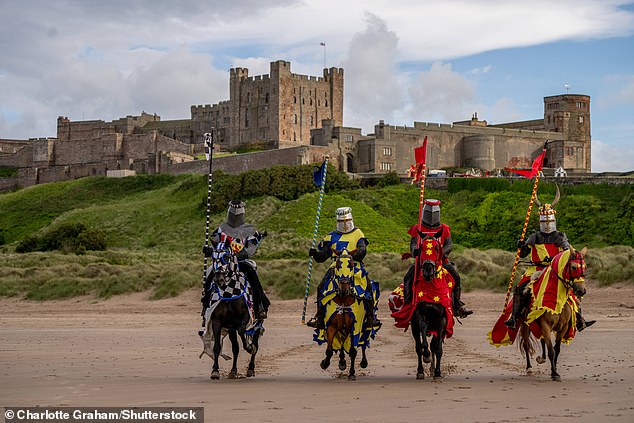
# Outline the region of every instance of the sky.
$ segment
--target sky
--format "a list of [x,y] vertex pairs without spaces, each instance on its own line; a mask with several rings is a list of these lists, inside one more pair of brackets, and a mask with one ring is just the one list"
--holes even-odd
[[162,120],[190,119],[190,105],[213,104],[229,99],[229,68],[248,67],[250,76],[269,74],[271,61],[287,60],[295,74],[322,76],[324,66],[344,68],[344,126],[360,128],[364,134],[371,133],[380,119],[391,125],[412,126],[415,121],[446,123],[470,119],[474,113],[491,124],[543,118],[543,97],[569,93],[591,96],[592,172],[634,170],[634,0],[444,0],[179,0],[0,0],[0,139],[55,137],[57,116],[65,116],[72,120],[114,120],[143,112],[158,114]]

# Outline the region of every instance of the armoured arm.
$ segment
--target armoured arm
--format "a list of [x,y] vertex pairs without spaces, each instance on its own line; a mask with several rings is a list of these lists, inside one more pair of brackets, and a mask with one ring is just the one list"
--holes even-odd
[[453,247],[451,236],[449,235],[445,240],[443,247],[444,256],[447,257],[448,257],[452,250],[452,245]]
[[564,232],[560,232],[561,238],[560,244],[559,246],[562,250],[566,250],[570,249],[570,244],[567,238],[567,236]]
[[366,255],[368,242],[364,237],[357,242],[357,247],[355,251],[352,255],[353,260],[361,263]]
[[317,246],[317,248],[311,248],[309,251],[309,255],[315,259],[319,264],[325,261],[331,256],[332,252],[328,245],[325,247],[323,239]]

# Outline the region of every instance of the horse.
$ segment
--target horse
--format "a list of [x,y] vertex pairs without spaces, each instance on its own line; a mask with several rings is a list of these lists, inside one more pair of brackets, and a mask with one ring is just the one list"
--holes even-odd
[[539,337],[542,348],[542,354],[535,359],[540,364],[545,363],[547,351],[551,367],[551,379],[560,382],[561,378],[557,371],[557,363],[562,342],[568,343],[573,339],[576,331],[575,324],[576,298],[582,298],[586,293],[584,274],[586,267],[584,257],[587,251],[586,247],[578,251],[572,247],[557,254],[549,264],[537,278],[529,283],[525,290],[526,294],[530,294],[533,300],[526,318],[519,331],[521,350],[525,353],[527,365],[526,369],[527,373],[531,371],[530,357],[534,351],[534,341]]
[[212,250],[210,270],[214,276],[212,287],[213,291],[210,306],[207,311],[206,318],[207,325],[206,330],[213,333],[213,365],[210,377],[214,381],[220,378],[218,359],[221,354],[223,333],[225,331],[231,342],[233,358],[232,367],[228,375],[228,379],[234,379],[238,377],[237,368],[237,361],[240,349],[238,341],[238,335],[240,337],[244,350],[251,355],[246,376],[251,377],[255,376],[255,359],[259,346],[259,337],[263,331],[261,324],[253,326],[247,332],[247,327],[253,319],[248,303],[249,299],[247,279],[239,269],[237,256],[227,243],[222,241]]
[[[325,370],[330,366],[331,359],[335,351],[339,350],[339,369],[343,371],[346,367],[345,352],[347,351],[350,359],[349,380],[356,380],[355,360],[357,355],[357,346],[359,346],[359,338],[358,333],[369,329],[364,327],[365,313],[363,299],[359,299],[354,288],[354,282],[355,264],[351,254],[346,250],[335,256],[334,272],[332,281],[334,292],[325,304],[330,316],[323,331],[318,331],[317,340],[319,335],[323,336],[327,345],[325,357],[320,363],[320,367]],[[366,368],[368,364],[365,352],[366,345],[361,345],[362,359],[359,364],[361,368]]]
[[[430,374],[433,373],[433,379],[442,379],[441,366],[441,360],[443,353],[443,340],[449,334],[447,330],[449,319],[453,319],[451,303],[451,288],[447,282],[453,280],[446,270],[442,267],[443,252],[442,245],[439,239],[440,233],[430,236],[419,232],[419,236],[422,238],[421,251],[416,259],[422,277],[421,293],[429,289],[436,291],[438,299],[433,302],[426,299],[417,303],[411,319],[412,334],[415,340],[418,366],[416,378],[421,380],[425,378],[423,363],[430,363]],[[427,336],[432,336],[431,345],[428,344]],[[419,274],[413,276],[419,279]]]

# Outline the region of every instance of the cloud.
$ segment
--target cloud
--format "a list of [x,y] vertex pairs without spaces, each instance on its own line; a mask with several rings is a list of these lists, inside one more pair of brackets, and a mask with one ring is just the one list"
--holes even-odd
[[344,103],[345,111],[344,121],[346,126],[362,127],[367,131],[372,123],[380,117],[389,121],[395,111],[403,107],[403,90],[397,78],[396,59],[399,39],[394,32],[388,29],[385,21],[370,13],[366,13],[366,27],[363,31],[356,34],[351,41],[347,59],[344,64],[345,90],[345,99]]
[[634,170],[634,150],[632,150],[631,145],[627,148],[617,147],[608,144],[600,140],[592,139],[591,164],[592,172],[626,172]]
[[429,70],[419,73],[410,87],[409,92],[412,102],[413,108],[418,115],[418,120],[422,117],[440,122],[449,122],[460,120],[469,113],[468,109],[473,102],[474,92],[473,84],[458,73],[453,71],[451,64],[445,64],[438,62],[434,62]]

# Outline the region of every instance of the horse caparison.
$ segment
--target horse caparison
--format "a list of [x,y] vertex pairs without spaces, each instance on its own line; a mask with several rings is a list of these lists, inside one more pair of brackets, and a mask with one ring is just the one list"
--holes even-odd
[[[353,272],[354,268],[354,261],[351,255],[345,250],[335,257],[335,266],[334,279],[337,286],[337,291],[335,296],[332,300],[337,306],[337,310],[326,326],[325,335],[327,346],[324,359],[320,362],[320,367],[325,370],[330,366],[331,359],[334,353],[333,344],[336,337],[341,337],[343,346],[343,340],[351,335],[354,329],[355,316],[354,318],[352,305],[358,300],[352,288],[353,280],[350,272],[340,272],[346,269]],[[356,380],[355,360],[357,355],[357,348],[351,345],[348,353],[350,360],[350,365],[348,377],[349,380]],[[343,371],[346,367],[345,352],[342,345],[340,350],[339,363],[339,369]],[[362,359],[359,365],[363,368],[367,367],[367,360],[364,347],[362,347]],[[356,318],[363,318],[363,316],[357,316]]]
[[240,289],[243,293],[230,298],[221,298],[209,318],[207,330],[212,331],[214,343],[213,348],[213,364],[210,378],[216,380],[220,378],[218,359],[221,353],[222,343],[221,331],[225,329],[231,342],[233,359],[231,369],[228,375],[229,379],[238,377],[237,366],[237,361],[240,349],[240,345],[238,341],[238,336],[240,337],[244,350],[251,355],[247,371],[247,377],[255,377],[255,359],[258,349],[258,342],[261,331],[257,328],[252,336],[247,336],[246,329],[250,321],[250,311],[245,299],[246,279],[239,269],[237,258],[231,248],[223,243],[219,243],[212,253],[211,264],[213,271],[215,288],[222,290],[230,283],[235,283],[236,279],[241,281]]
[[[423,363],[430,363],[430,374],[433,374],[434,379],[442,378],[441,365],[441,360],[443,353],[443,342],[447,325],[447,319],[445,307],[441,304],[422,301],[417,304],[411,320],[412,337],[414,337],[417,356],[417,379],[425,379]],[[441,232],[430,236],[418,232],[422,240],[420,245],[432,245],[432,253],[427,259],[421,262],[421,253],[417,258],[417,270],[414,275],[416,279],[419,268],[423,278],[422,283],[433,281],[438,275],[438,269],[442,267],[442,261],[443,255],[442,246],[439,239]],[[429,333],[433,333],[430,346],[427,339]]]
[[[573,313],[571,306],[566,301],[560,313],[556,314],[547,310],[531,323],[538,326],[542,334],[540,341],[542,349],[541,356],[536,357],[536,361],[540,364],[545,362],[547,352],[551,367],[551,379],[560,382],[561,378],[557,371],[557,363],[559,356],[563,337],[571,330]],[[558,269],[552,265],[558,261],[554,259],[567,252],[560,252],[551,262],[540,277],[545,276],[547,268],[556,273],[559,284],[563,284],[566,289],[570,290],[579,298],[586,294],[584,275],[586,266],[584,257],[587,251],[586,247],[579,251],[571,247],[568,260],[560,274]],[[530,372],[532,367],[530,357],[535,351],[536,339],[532,333],[529,325],[523,323],[519,331],[520,341],[520,347],[525,354],[527,366],[525,371]]]

